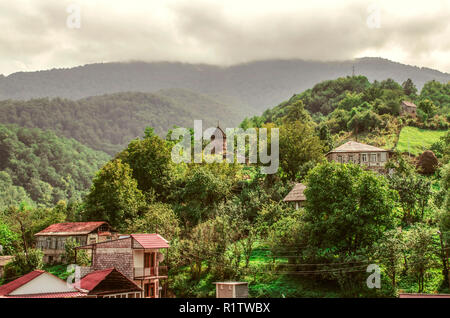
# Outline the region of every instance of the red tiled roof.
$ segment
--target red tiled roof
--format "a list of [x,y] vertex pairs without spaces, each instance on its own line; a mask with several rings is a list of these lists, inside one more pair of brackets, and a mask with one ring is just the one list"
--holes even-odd
[[15,295],[7,296],[7,298],[71,298],[82,297],[86,296],[86,293],[78,292],[65,292],[61,293],[45,293],[37,294],[19,295]]
[[46,272],[42,270],[35,270],[19,278],[1,286],[0,287],[0,296],[6,296],[10,293],[34,279],[44,273]]
[[168,241],[158,234],[131,234],[130,236],[138,242],[143,248],[148,249],[168,248],[169,246]]
[[66,223],[59,223],[53,224],[41,231],[34,235],[57,235],[72,234],[70,235],[77,234],[88,234],[107,222],[70,222]]
[[450,294],[429,294],[411,293],[400,293],[399,296],[399,298],[450,298]]
[[91,291],[110,274],[114,269],[115,268],[110,268],[108,269],[95,271],[90,273],[85,276],[79,281],[79,285],[77,287],[82,288],[80,289]]

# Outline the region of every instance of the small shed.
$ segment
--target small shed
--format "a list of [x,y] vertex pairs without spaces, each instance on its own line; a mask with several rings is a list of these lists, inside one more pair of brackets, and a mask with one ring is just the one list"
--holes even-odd
[[216,298],[248,298],[248,282],[218,282],[214,283],[216,286]]
[[414,103],[407,101],[402,101],[401,106],[401,113],[404,114],[408,115],[408,114],[412,116],[416,116],[417,108],[417,107]]
[[306,196],[304,195],[304,191],[306,188],[305,184],[300,183],[296,183],[294,187],[283,200],[285,202],[295,202],[295,206],[297,210],[300,206],[303,206],[306,200]]

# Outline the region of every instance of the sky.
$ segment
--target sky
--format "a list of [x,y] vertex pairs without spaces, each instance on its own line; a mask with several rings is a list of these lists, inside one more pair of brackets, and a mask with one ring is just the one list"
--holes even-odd
[[14,72],[72,67],[92,63],[122,61],[169,61],[229,65],[267,59],[301,59],[327,61],[346,60],[361,57],[381,57],[407,64],[432,68],[450,73],[450,0],[432,0],[422,1],[408,0],[344,1],[316,0],[312,1],[290,0],[89,0],[68,1],[64,0],[0,0],[0,74],[8,75]]

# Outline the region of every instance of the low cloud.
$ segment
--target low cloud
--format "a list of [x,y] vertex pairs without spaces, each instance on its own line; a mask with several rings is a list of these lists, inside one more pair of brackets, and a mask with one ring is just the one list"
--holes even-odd
[[[342,60],[365,56],[379,56],[404,63],[434,68],[450,73],[450,6],[447,0],[411,1],[316,1],[310,4],[302,4],[298,1],[280,0],[276,1],[248,0],[206,1],[193,0],[179,1],[143,0],[89,1],[40,0],[32,2],[23,0],[10,1],[0,0],[0,73],[8,74],[13,72],[75,66],[86,63],[135,60],[152,61],[174,61],[228,65],[256,60],[296,58],[314,60]],[[66,24],[69,4],[77,4],[81,10],[81,24],[79,29],[69,29]]]

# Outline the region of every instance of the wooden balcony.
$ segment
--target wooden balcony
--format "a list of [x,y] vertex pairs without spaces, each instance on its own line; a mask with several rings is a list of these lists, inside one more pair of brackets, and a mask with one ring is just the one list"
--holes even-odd
[[149,267],[145,268],[141,267],[134,267],[133,271],[133,275],[134,279],[140,279],[159,278],[163,278],[167,277],[168,273],[168,268],[165,266],[159,266],[157,267]]

